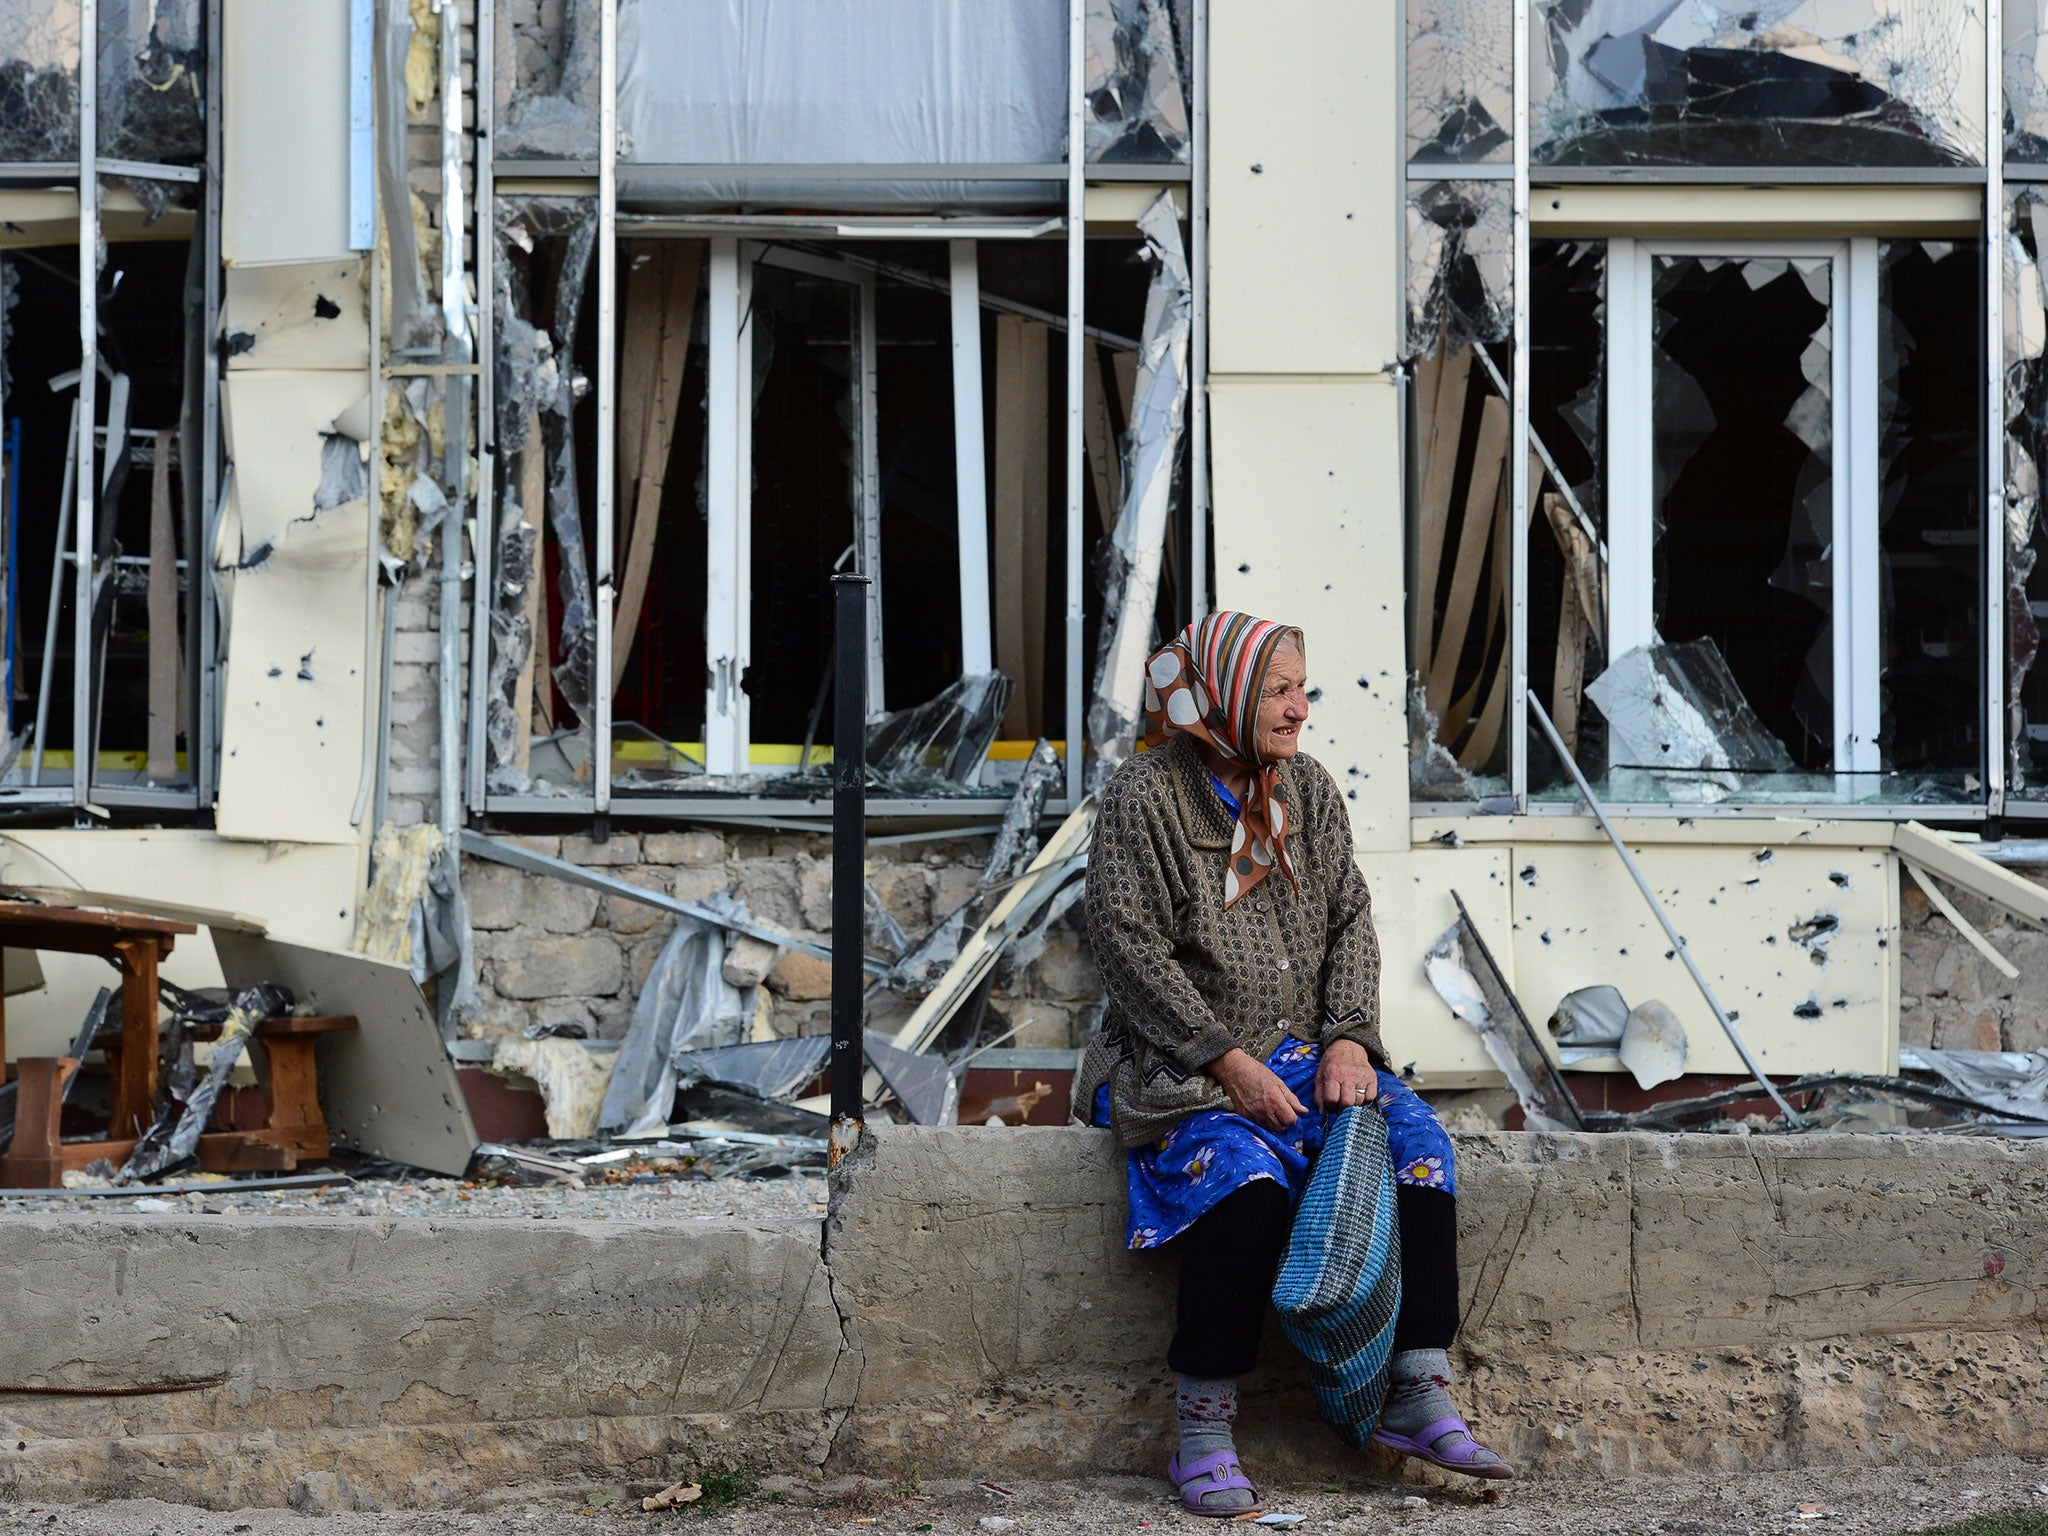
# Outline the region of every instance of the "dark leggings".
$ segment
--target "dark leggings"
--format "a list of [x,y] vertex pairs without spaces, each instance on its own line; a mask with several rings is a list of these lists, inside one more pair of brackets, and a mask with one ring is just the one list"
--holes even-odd
[[[1177,1373],[1204,1378],[1234,1378],[1249,1372],[1256,1360],[1271,1288],[1289,1231],[1290,1201],[1283,1185],[1261,1178],[1231,1193],[1174,1240],[1181,1254],[1176,1327],[1167,1362]],[[1396,1184],[1396,1208],[1401,1244],[1403,1298],[1396,1324],[1394,1350],[1448,1348],[1459,1326],[1455,1197],[1444,1191]]]

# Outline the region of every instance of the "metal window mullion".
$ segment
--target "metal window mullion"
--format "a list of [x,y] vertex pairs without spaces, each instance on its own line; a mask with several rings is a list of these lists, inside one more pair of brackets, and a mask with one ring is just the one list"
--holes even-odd
[[92,773],[92,559],[98,480],[95,421],[97,412],[97,300],[99,217],[97,177],[97,124],[98,0],[80,0],[79,129],[80,138],[79,209],[79,322],[81,343],[74,549],[74,632],[72,734],[72,800],[81,809],[89,805]]
[[1610,494],[1607,533],[1609,564],[1606,648],[1610,659],[1654,640],[1654,516],[1651,464],[1655,436],[1650,387],[1650,255],[1631,237],[1607,241],[1607,438]]
[[1192,11],[1191,154],[1190,212],[1192,269],[1189,424],[1191,447],[1189,562],[1190,619],[1200,620],[1208,612],[1208,569],[1210,561],[1210,477],[1208,401],[1208,299],[1207,0],[1194,0]]
[[962,667],[965,676],[994,670],[992,643],[981,324],[976,241],[955,239],[948,243],[948,267],[956,484],[957,547]]
[[1084,792],[1083,655],[1084,613],[1083,558],[1083,389],[1085,301],[1085,135],[1083,42],[1086,0],[1069,0],[1067,178],[1066,493],[1066,759],[1068,804],[1078,805]]
[[219,618],[211,573],[222,477],[220,406],[221,367],[218,339],[222,298],[221,219],[223,0],[206,0],[206,136],[202,188],[202,236],[205,273],[201,384],[201,499],[188,521],[199,533],[189,554],[188,583],[197,596],[190,600],[188,630],[199,639],[195,649],[196,682],[186,738],[197,804],[203,808],[214,803],[218,775],[219,725]]
[[735,765],[733,677],[740,639],[739,607],[744,575],[737,567],[737,417],[741,396],[739,357],[741,306],[739,301],[740,241],[716,236],[710,242],[707,288],[707,456],[706,463],[707,583],[705,605],[707,676],[704,735],[707,771],[716,777],[743,771],[744,756]]
[[1836,392],[1834,419],[1848,428],[1836,436],[1838,460],[1833,467],[1835,517],[1833,561],[1836,598],[1833,625],[1836,698],[1835,729],[1836,770],[1851,775],[1838,782],[1838,792],[1851,796],[1878,767],[1881,694],[1880,529],[1878,515],[1877,307],[1878,251],[1874,236],[1850,239],[1844,255],[1836,259],[1832,375]]
[[870,720],[885,712],[885,658],[882,629],[883,605],[878,399],[877,281],[872,271],[857,274],[858,332],[857,353],[859,497],[858,530],[860,545],[858,570],[870,579],[864,593],[867,612],[867,713]]
[[1528,601],[1529,414],[1528,405],[1530,147],[1529,112],[1529,46],[1530,0],[1514,0],[1512,49],[1514,173],[1512,215],[1513,342],[1510,459],[1511,495],[1510,648],[1510,792],[1517,811],[1527,809],[1530,717],[1528,706]]
[[594,800],[595,814],[606,815],[610,808],[612,768],[612,627],[615,598],[613,567],[616,440],[616,232],[617,0],[601,0],[600,30],[601,113],[600,117],[596,416],[595,555],[595,673],[592,686]]
[[474,157],[475,356],[479,364],[477,384],[477,434],[470,653],[469,724],[467,744],[467,805],[481,809],[487,796],[486,723],[491,646],[491,617],[495,605],[494,566],[497,518],[495,502],[495,339],[494,330],[495,194],[492,150],[495,144],[495,0],[477,0],[475,43],[475,119],[481,126],[481,147]]
[[2004,0],[1986,0],[1985,71],[1986,170],[1983,250],[1986,264],[1984,352],[1985,366],[1985,518],[1983,546],[1985,572],[1983,677],[1984,759],[1987,811],[1993,818],[2004,814],[2011,732],[2015,716],[2007,697],[2005,646],[2007,559],[2004,496],[2003,265],[2004,217],[2003,74],[2001,64]]

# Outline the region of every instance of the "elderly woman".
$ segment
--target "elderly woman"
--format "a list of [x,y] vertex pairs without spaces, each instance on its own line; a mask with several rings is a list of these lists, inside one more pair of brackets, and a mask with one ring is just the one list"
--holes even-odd
[[1403,1285],[1387,1397],[1374,1439],[1438,1466],[1483,1477],[1513,1477],[1513,1468],[1475,1440],[1450,1400],[1448,1350],[1458,1323],[1453,1147],[1429,1107],[1393,1074],[1378,1031],[1378,948],[1341,792],[1326,769],[1299,750],[1309,702],[1302,631],[1237,613],[1219,613],[1190,627],[1148,663],[1148,750],[1119,768],[1102,793],[1087,882],[1087,926],[1110,1006],[1076,1083],[1076,1104],[1128,1148],[1128,1247],[1145,1250],[1173,1242],[1181,1257],[1175,1333],[1166,1357],[1178,1380],[1179,1446],[1167,1472],[1190,1513],[1234,1517],[1260,1507],[1232,1444],[1238,1378],[1253,1367],[1289,1219],[1323,1139],[1323,1114],[1371,1103],[1385,1115],[1395,1180]]

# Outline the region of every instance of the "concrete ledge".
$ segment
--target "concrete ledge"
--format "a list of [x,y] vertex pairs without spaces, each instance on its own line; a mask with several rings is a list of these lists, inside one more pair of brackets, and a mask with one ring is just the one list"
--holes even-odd
[[[0,1216],[0,1263],[14,1285],[0,1387],[67,1387],[67,1395],[0,1393],[0,1497],[151,1496],[209,1504],[455,1504],[501,1487],[657,1478],[716,1463],[940,1475],[1157,1469],[1172,1415],[1163,1357],[1171,1313],[1172,1259],[1124,1253],[1121,1159],[1104,1132],[890,1129],[872,1132],[838,1175],[822,1253],[815,1225],[786,1224],[50,1215]],[[1589,1472],[1950,1459],[2048,1444],[2048,1340],[2039,1278],[2048,1259],[2048,1146],[1995,1139],[1462,1136],[1463,1401],[1491,1438],[1539,1471]],[[1246,1446],[1270,1475],[1351,1479],[1389,1466],[1347,1451],[1317,1422],[1278,1332],[1248,1393]]]

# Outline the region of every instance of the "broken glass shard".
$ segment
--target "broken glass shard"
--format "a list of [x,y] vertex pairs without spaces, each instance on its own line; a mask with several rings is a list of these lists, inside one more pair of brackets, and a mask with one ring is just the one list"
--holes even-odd
[[0,161],[41,162],[76,160],[79,147],[79,75],[81,18],[78,0],[15,0],[0,9]]
[[1427,165],[1502,162],[1511,158],[1513,110],[1513,7],[1493,0],[1407,0],[1406,101],[1407,154],[1410,162]]
[[1704,638],[1673,645],[1638,646],[1617,658],[1585,691],[1608,721],[1615,783],[1630,769],[1650,773],[1644,798],[1663,798],[1674,779],[1696,780],[1732,793],[1742,788],[1744,775],[1792,773],[1796,767],[1785,747],[1758,721],[1713,640]]
[[1716,0],[1537,0],[1531,9],[1530,68],[1532,160],[1539,165],[1929,166],[1982,164],[1987,140],[1980,80],[1985,41],[1983,10],[1934,0],[1776,0],[1737,4]]

